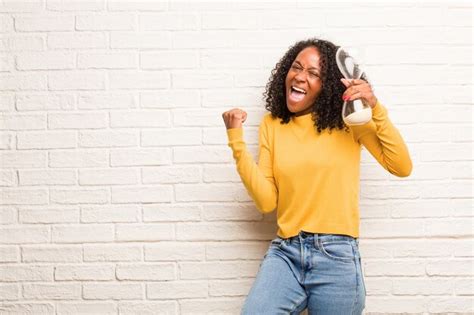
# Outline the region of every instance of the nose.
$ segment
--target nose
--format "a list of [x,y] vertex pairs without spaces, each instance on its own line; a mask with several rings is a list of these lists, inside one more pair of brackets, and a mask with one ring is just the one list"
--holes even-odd
[[300,72],[296,73],[295,78],[296,80],[301,81],[305,81],[306,79],[306,75],[304,70],[301,70],[303,71],[298,71]]

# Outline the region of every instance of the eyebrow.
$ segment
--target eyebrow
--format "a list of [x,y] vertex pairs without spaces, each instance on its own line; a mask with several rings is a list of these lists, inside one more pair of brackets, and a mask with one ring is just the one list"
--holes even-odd
[[[307,69],[314,69],[318,71],[319,73],[320,69],[316,67],[310,67]],[[295,60],[295,63],[297,63],[301,66],[303,65],[299,62],[300,61]]]

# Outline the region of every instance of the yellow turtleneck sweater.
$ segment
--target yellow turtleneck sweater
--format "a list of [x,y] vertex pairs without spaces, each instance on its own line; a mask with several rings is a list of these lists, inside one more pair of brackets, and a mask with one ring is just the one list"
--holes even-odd
[[372,119],[364,125],[349,126],[350,132],[333,129],[330,135],[327,129],[318,135],[311,113],[299,116],[292,116],[289,124],[280,124],[281,119],[272,117],[271,113],[265,114],[259,127],[259,145],[258,166],[248,151],[243,138],[243,128],[227,128],[228,145],[232,150],[238,172],[244,185],[261,213],[268,213],[277,208],[278,236],[285,238],[297,235],[300,230],[316,233],[344,234],[359,238],[359,185],[361,144],[365,147],[378,162],[389,172],[399,177],[406,177],[411,173],[412,164],[408,150],[399,132],[389,119],[386,108],[379,101],[372,111]]

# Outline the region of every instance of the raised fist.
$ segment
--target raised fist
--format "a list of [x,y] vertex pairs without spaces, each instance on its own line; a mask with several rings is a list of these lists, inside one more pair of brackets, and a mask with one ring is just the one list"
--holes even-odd
[[247,113],[244,111],[240,109],[236,108],[230,110],[223,113],[222,116],[225,123],[225,125],[227,129],[234,128],[238,128],[242,127],[242,123],[245,122],[245,121],[247,117]]

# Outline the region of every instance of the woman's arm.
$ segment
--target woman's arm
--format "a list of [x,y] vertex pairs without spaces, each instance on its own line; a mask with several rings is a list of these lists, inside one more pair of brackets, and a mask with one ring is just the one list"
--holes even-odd
[[408,149],[402,137],[397,129],[393,124],[388,117],[387,110],[378,100],[376,104],[372,109],[372,120],[363,125],[349,126],[352,131],[355,140],[364,145],[371,154],[384,168],[392,174],[399,177],[405,177],[409,176],[412,170],[412,163]]
[[243,137],[243,127],[227,129],[228,145],[233,150],[233,156],[236,162],[236,167],[241,179],[249,194],[254,201],[259,211],[263,213],[268,213],[273,211],[277,207],[278,193],[273,173],[272,158],[272,152],[269,144],[268,131],[268,125],[264,116],[259,127],[259,143],[258,166],[255,162],[252,156],[247,149]]
[[375,96],[370,85],[366,81],[358,79],[354,80],[340,79],[347,89],[343,94],[343,100],[354,100],[359,99],[372,108],[372,118],[368,123],[361,125],[349,126],[353,133],[354,140],[364,145],[376,160],[390,173],[399,177],[405,177],[409,176],[412,170],[412,162],[406,145],[398,130],[397,130],[388,117],[387,109],[381,104]]

